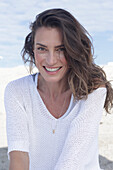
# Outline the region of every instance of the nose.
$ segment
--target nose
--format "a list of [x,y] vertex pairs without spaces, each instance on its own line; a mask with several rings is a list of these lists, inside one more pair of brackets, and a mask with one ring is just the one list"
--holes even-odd
[[53,65],[57,63],[57,57],[54,52],[53,50],[53,52],[49,52],[46,58],[46,60],[47,64],[52,66]]

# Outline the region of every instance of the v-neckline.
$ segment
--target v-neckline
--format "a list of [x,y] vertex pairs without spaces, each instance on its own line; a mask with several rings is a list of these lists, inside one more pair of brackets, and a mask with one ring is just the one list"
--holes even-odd
[[55,118],[50,112],[47,108],[39,92],[37,88],[38,80],[39,73],[38,72],[35,76],[33,81],[35,82],[33,82],[35,86],[36,92],[39,98],[41,103],[46,111],[49,117],[57,121],[62,119],[66,119],[64,118],[66,117],[70,114],[68,112],[70,111],[73,99],[73,95],[71,95],[70,103],[69,104],[68,108],[64,114],[59,118]]

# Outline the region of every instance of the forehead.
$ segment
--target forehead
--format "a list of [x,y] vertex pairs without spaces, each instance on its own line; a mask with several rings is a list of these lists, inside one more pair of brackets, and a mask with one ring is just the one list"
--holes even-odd
[[48,42],[52,43],[56,44],[54,43],[60,43],[61,45],[62,41],[62,34],[60,30],[61,29],[49,27],[43,27],[39,28],[36,32],[35,37],[35,41],[37,42],[50,43]]

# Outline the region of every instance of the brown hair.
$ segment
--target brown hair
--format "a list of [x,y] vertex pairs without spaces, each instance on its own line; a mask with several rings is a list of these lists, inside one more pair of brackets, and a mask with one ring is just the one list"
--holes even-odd
[[65,56],[69,66],[68,77],[68,82],[73,94],[75,98],[79,100],[86,96],[94,90],[101,86],[105,86],[107,89],[107,94],[105,103],[104,107],[108,113],[110,109],[113,105],[113,90],[109,81],[107,81],[105,73],[102,69],[94,63],[93,58],[93,47],[90,36],[83,26],[67,11],[63,9],[51,9],[43,12],[36,16],[36,19],[30,26],[31,31],[27,36],[25,40],[25,44],[23,49],[22,52],[22,56],[25,63],[29,61],[30,61],[30,71],[32,70],[33,62],[35,65],[35,60],[33,51],[34,45],[34,39],[37,29],[43,26],[48,27],[54,27],[60,29],[62,33],[63,38],[63,42],[65,49]]

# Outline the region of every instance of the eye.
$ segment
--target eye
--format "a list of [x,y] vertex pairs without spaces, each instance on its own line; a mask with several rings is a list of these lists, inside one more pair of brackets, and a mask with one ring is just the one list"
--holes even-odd
[[60,48],[56,49],[56,51],[60,52],[65,51],[65,48]]
[[46,49],[42,47],[38,47],[37,50],[40,51],[46,51]]

